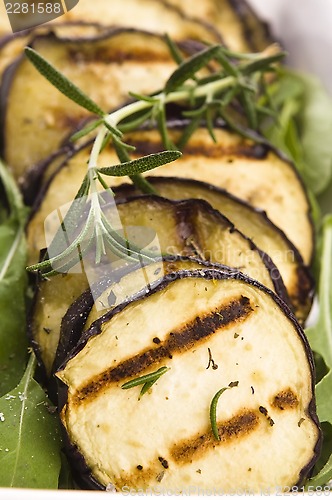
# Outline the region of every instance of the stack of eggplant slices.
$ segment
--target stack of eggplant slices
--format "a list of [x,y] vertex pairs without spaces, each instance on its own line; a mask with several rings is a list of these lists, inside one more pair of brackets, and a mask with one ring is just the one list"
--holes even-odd
[[[104,177],[111,189],[104,192],[109,198],[105,215],[119,223],[128,245],[141,245],[141,258],[135,261],[105,252],[95,269],[88,255],[66,272],[33,273],[35,294],[29,321],[29,338],[44,374],[44,384],[58,409],[64,436],[65,449],[80,488],[138,492],[199,493],[214,490],[220,493],[280,491],[303,485],[320,453],[321,434],[315,408],[313,356],[302,328],[312,306],[313,282],[309,269],[314,255],[314,235],[308,196],[293,164],[265,140],[246,137],[218,118],[212,129],[203,118],[184,145],[181,158],[138,176],[148,182],[150,194],[130,177]],[[76,7],[53,22],[12,35],[2,32],[1,49],[2,156],[17,178],[27,204],[32,206],[27,228],[29,264],[37,264],[51,246],[49,233],[78,192],[86,173],[96,131],[73,142],[71,137],[97,117],[67,98],[37,71],[23,50],[28,44],[108,113],[136,101],[131,93],[150,96],[161,90],[178,65],[210,44],[227,46],[229,53],[259,53],[275,42],[268,28],[243,0],[124,0],[81,0]],[[101,148],[98,164],[104,167],[119,164],[119,146],[125,142],[136,148],[128,153],[131,160],[165,150],[159,120],[151,120]],[[183,115],[176,104],[167,109],[165,136],[171,144],[178,144],[194,115]],[[213,72],[215,61],[201,71]]]

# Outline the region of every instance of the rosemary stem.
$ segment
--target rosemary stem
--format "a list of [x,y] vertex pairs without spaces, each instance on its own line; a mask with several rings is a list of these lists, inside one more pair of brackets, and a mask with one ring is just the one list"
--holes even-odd
[[[136,113],[152,107],[156,104],[155,103],[141,100],[143,101],[136,101],[108,115],[105,119],[108,122],[113,126],[118,125],[120,121]],[[237,78],[233,76],[229,76],[217,81],[207,83],[203,85],[195,87],[191,96],[196,97],[203,97],[207,95],[213,95],[217,92],[233,86],[237,82]],[[187,100],[189,96],[189,89],[183,89],[185,90],[175,91],[168,94],[161,93],[154,96],[155,100],[162,100],[166,103],[177,102],[183,100]]]
[[[121,121],[134,114],[153,107],[158,102],[163,104],[188,100],[188,98],[197,98],[207,96],[210,101],[216,93],[233,86],[237,83],[237,77],[233,76],[229,76],[222,79],[194,87],[192,92],[187,89],[171,92],[166,95],[163,91],[155,96],[155,101],[151,102],[143,100],[136,101],[105,116],[103,121],[115,129]],[[92,193],[97,191],[96,180],[93,169],[97,167],[98,158],[102,148],[105,137],[108,132],[107,126],[101,126],[93,144],[87,170],[90,172],[90,180]],[[147,192],[151,194],[156,194],[156,192],[150,184],[140,175],[138,174],[130,177],[134,184],[140,188],[143,192]],[[99,203],[97,196],[91,200],[98,214]]]
[[[88,165],[88,170],[90,170],[96,167],[97,167],[98,158],[103,144],[104,139],[108,131],[106,127],[102,125],[94,141],[91,152]],[[94,183],[94,178],[90,180]]]

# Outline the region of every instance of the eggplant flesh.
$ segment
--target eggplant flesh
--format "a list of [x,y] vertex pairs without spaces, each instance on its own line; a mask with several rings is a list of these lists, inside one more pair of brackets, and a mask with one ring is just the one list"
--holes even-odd
[[[145,228],[156,234],[161,255],[179,255],[185,257],[192,256],[238,269],[273,289],[287,301],[283,283],[276,268],[267,256],[258,250],[256,246],[233,226],[228,220],[202,200],[189,200],[181,202],[170,201],[156,196],[139,196],[116,205],[123,228],[134,228],[132,240]],[[69,306],[87,287],[95,281],[99,266],[92,273],[92,278],[82,273],[55,276],[39,284],[30,326],[31,337],[48,374],[50,374],[57,346],[59,342],[61,322]],[[43,224],[37,226],[36,219],[28,225],[28,241],[29,249],[33,246],[40,249],[45,247]],[[115,266],[119,269],[126,262],[115,261]],[[110,262],[114,262],[114,257],[109,256]],[[101,272],[108,272],[107,266],[105,271],[103,266]],[[48,211],[52,212],[52,207],[48,205]]]
[[[118,491],[175,491],[185,493],[191,488],[210,489],[212,485],[225,494],[235,491],[276,492],[302,483],[319,455],[320,433],[313,397],[313,363],[309,346],[302,330],[283,302],[269,290],[248,277],[215,271],[178,272],[147,294],[139,295],[104,315],[87,330],[57,374],[63,386],[61,418],[68,440],[67,451],[85,481],[105,489],[114,488]],[[168,370],[140,397],[141,386],[123,390],[123,384],[144,375],[150,374],[163,367]],[[210,413],[212,399],[220,389],[225,389],[220,396],[216,409],[214,433]]]
[[[202,199],[206,201],[214,208],[224,215],[244,234],[248,237],[264,252],[270,256],[281,275],[297,319],[303,324],[311,309],[314,286],[313,280],[308,267],[304,265],[303,261],[298,251],[282,231],[269,220],[264,212],[255,209],[247,203],[223,190],[206,183],[183,178],[149,177],[148,180],[160,195],[169,199]],[[115,188],[116,198],[120,200],[123,196],[127,198],[137,193],[137,190],[133,184],[125,184]]]

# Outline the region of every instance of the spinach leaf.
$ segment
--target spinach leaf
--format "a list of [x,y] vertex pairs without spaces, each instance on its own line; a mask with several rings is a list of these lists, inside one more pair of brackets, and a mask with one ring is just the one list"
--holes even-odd
[[[318,416],[321,422],[326,422],[332,425],[332,400],[331,396],[332,392],[332,215],[328,215],[323,219],[322,232],[321,265],[318,296],[319,302],[319,316],[315,325],[306,329],[306,333],[312,349],[322,357],[328,369],[326,375],[320,380],[316,386],[316,399]],[[331,450],[327,450],[330,457],[324,467],[312,480],[310,484],[314,484],[317,486],[325,484],[328,480],[332,479],[332,455]]]
[[48,402],[43,390],[33,378],[36,365],[35,357],[32,353],[22,380],[16,388],[0,399],[0,487],[41,488],[57,488],[61,462],[60,453],[61,443],[57,416],[48,412]]
[[26,246],[24,232],[24,228],[27,215],[27,211],[23,203],[18,189],[12,177],[0,161],[0,179],[2,183],[2,209],[8,212],[7,218],[0,226],[0,307],[1,311],[0,334],[0,396],[4,394],[17,385],[23,374],[27,360],[26,320],[25,297],[27,282],[25,266],[26,266]]

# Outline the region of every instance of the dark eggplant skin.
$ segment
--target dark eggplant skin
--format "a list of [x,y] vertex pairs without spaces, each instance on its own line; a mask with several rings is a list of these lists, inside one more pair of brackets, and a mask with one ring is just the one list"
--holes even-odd
[[[301,487],[311,472],[321,452],[322,442],[323,438],[319,420],[316,413],[315,388],[315,366],[312,352],[310,346],[303,330],[290,309],[280,297],[260,283],[239,272],[232,272],[213,269],[204,271],[179,271],[165,276],[161,283],[147,293],[140,293],[132,297],[130,301],[121,304],[107,313],[92,324],[90,328],[82,335],[79,342],[59,368],[59,371],[65,367],[69,360],[76,356],[84,347],[89,339],[101,333],[102,324],[110,319],[119,312],[125,309],[129,305],[166,288],[171,280],[187,278],[191,277],[212,280],[237,279],[255,287],[271,297],[278,307],[286,314],[293,325],[300,339],[307,357],[311,374],[311,391],[313,396],[308,406],[308,415],[315,424],[319,432],[319,436],[314,449],[314,454],[312,460],[299,472],[299,480],[295,486]],[[64,436],[64,445],[65,451],[73,467],[75,476],[82,488],[105,491],[107,489],[94,478],[85,461],[84,457],[75,446],[71,443],[68,435],[62,425]],[[62,381],[58,380],[58,410],[60,413],[67,400],[67,387]]]

